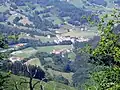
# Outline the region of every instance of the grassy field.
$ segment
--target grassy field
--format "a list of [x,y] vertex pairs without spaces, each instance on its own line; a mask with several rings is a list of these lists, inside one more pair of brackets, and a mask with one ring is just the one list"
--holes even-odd
[[26,62],[27,66],[28,65],[40,66],[42,70],[45,70],[43,66],[41,64],[40,60],[37,58],[33,58]]
[[29,65],[32,65],[41,66],[40,60],[38,58],[34,58],[30,60],[26,63]]
[[50,67],[47,71],[48,72],[52,75],[50,76],[55,76],[53,75],[58,76],[62,75],[65,79],[66,78],[69,82],[72,82],[72,77],[73,73],[69,73],[56,71],[51,69]]
[[[28,82],[29,78],[20,76],[12,75],[11,76],[8,80],[7,84],[5,84],[9,87],[8,88],[4,90],[16,90],[15,85],[17,86],[19,90],[29,90],[29,86],[28,83],[25,83],[21,85],[20,84],[21,81],[25,81],[22,79],[20,78],[22,78],[26,79]],[[52,81],[46,83],[42,81],[41,84],[40,83],[36,85],[35,89],[33,90],[40,90],[40,85],[45,86],[44,87],[44,90],[76,90],[74,88],[63,84]],[[37,81],[39,80],[35,79],[33,80],[33,84]]]
[[94,36],[95,34],[95,32],[82,31],[79,31],[75,30],[77,31],[66,32],[68,33],[63,33],[62,36],[68,36],[75,37],[79,37],[84,36],[82,37],[90,38]]
[[44,43],[48,42],[52,42],[57,39],[56,37],[52,37],[48,38],[47,36],[39,36],[35,35],[35,37],[27,36],[26,33],[23,33],[19,35],[19,38],[32,39],[36,40],[40,40]]
[[18,57],[27,58],[28,58],[32,55],[34,55],[37,51],[41,52],[45,52],[49,53],[53,51],[54,50],[67,49],[71,49],[71,45],[59,45],[55,46],[48,46],[40,47],[36,47],[36,49],[35,49],[31,47],[21,50],[13,52],[15,53],[11,55]]
[[[13,56],[25,58],[29,58],[29,57],[37,52],[38,51],[31,47],[29,48],[28,48],[14,52],[14,54],[12,54]],[[20,53],[19,54],[19,52],[20,52]]]
[[46,19],[53,21],[53,24],[61,24],[62,23],[61,19],[60,19],[57,17],[53,15],[53,16]]
[[52,42],[57,38],[54,37],[48,38],[44,36],[40,36],[36,38],[39,39],[43,42]]
[[9,9],[7,8],[9,7],[4,6],[0,6],[0,12],[4,12]]
[[70,60],[75,60],[76,56],[74,52],[70,52],[69,54],[68,52],[68,58],[72,59]]
[[66,49],[70,49],[71,47],[71,45],[59,45],[55,46],[47,46],[41,47],[37,47],[37,50],[41,52],[48,52],[49,53],[53,51],[54,50]]
[[69,3],[74,5],[79,8],[83,6],[84,5],[82,1],[83,0],[70,0],[70,2]]
[[35,11],[41,11],[46,10],[38,4],[35,4],[36,8],[35,7]]

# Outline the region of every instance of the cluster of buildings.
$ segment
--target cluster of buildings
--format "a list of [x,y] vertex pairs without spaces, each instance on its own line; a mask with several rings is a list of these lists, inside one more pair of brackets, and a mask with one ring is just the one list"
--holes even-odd
[[55,54],[61,54],[62,53],[63,54],[71,52],[71,50],[64,48],[65,49],[58,50],[54,50],[50,53]]
[[64,41],[72,41],[70,42],[75,43],[75,41],[81,42],[88,41],[90,40],[87,38],[80,37],[80,38],[73,37],[67,36],[63,36],[65,37],[58,35],[56,35],[57,39],[53,41],[58,44]]
[[71,0],[61,0],[59,1],[64,1],[69,2]]

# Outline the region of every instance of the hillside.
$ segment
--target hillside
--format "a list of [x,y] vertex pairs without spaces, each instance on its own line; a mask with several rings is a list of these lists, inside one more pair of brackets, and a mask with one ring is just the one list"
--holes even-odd
[[[27,83],[20,84],[20,83],[26,81],[24,80],[29,81],[29,78],[21,76],[18,76],[11,74],[10,77],[7,82],[7,87],[9,87],[4,90],[16,90],[16,86],[18,89],[19,90],[29,90],[29,84]],[[63,89],[68,90],[75,90],[75,88],[68,86],[64,84],[52,81],[45,83],[47,82],[42,81],[35,86],[35,90],[39,90],[40,89],[40,85],[42,85],[44,89],[45,90],[54,90],[52,89],[57,90],[65,90]],[[38,81],[40,80],[34,79],[33,82],[33,84],[37,82]],[[6,74],[5,72],[4,74]]]
[[[99,42],[101,41],[101,34],[98,27],[103,25],[98,25],[102,20],[102,24],[107,26],[102,27],[103,29],[108,30],[107,25],[111,24],[115,26],[110,29],[115,31],[112,34],[107,31],[105,33],[102,31],[106,38],[109,34],[114,39],[115,36],[118,40],[119,36],[113,34],[118,34],[120,30],[119,29],[119,23],[116,24],[114,21],[119,14],[116,10],[120,8],[120,0],[0,0],[0,70],[3,72],[11,72],[12,74],[8,82],[9,88],[5,90],[16,90],[14,84],[18,85],[17,87],[21,90],[29,90],[28,84],[20,85],[20,81],[24,79],[29,80],[30,77],[34,78],[33,83],[34,83],[45,78],[45,81],[42,81],[42,85],[45,85],[44,90],[84,90],[83,88],[85,83],[90,80],[91,76],[91,72],[94,72],[94,69],[100,67],[92,61],[98,57],[93,58],[91,54],[93,54],[95,49],[98,48]],[[40,85],[39,83],[34,90],[40,90]],[[112,45],[112,41],[106,45],[104,42],[105,48],[110,44]],[[115,48],[113,51],[117,52],[119,48]],[[103,16],[106,17],[105,21],[103,20]],[[89,85],[94,83],[88,82]],[[102,39],[104,41],[105,38]],[[117,55],[119,56],[119,52]],[[95,51],[98,53],[100,52]],[[110,13],[115,13],[113,14]],[[110,39],[112,38],[107,38]],[[102,89],[105,90],[107,89]]]

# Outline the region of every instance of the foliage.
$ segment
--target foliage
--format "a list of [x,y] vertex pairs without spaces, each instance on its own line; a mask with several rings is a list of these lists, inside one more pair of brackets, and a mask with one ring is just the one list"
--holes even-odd
[[[87,86],[86,90],[115,90],[119,90],[120,88],[120,57],[120,37],[119,33],[114,33],[115,24],[120,24],[120,19],[119,21],[120,16],[119,14],[119,10],[115,9],[112,14],[108,15],[107,14],[102,17],[98,25],[98,29],[100,32],[100,37],[101,37],[99,42],[96,48],[90,50],[92,51],[91,53],[90,62],[96,65],[97,68],[100,64],[100,66],[104,67],[104,68],[96,70],[97,71],[92,72],[91,76],[93,85],[87,84],[85,85]],[[111,19],[110,20],[107,18],[111,17]]]
[[10,73],[6,74],[4,74],[0,72],[0,90],[2,90],[8,88],[6,84],[8,83],[8,80],[10,76]]
[[0,35],[0,48],[7,48],[8,47],[6,38],[1,34]]
[[103,16],[100,23],[99,24],[98,29],[101,33],[100,32],[101,38],[96,48],[92,50],[94,51],[92,53],[93,57],[90,58],[93,59],[100,64],[103,64],[111,66],[111,64],[115,65],[120,62],[120,44],[119,39],[120,41],[120,35],[119,33],[115,34],[113,30],[114,30],[114,26],[115,24],[119,24],[120,23],[119,18],[120,17],[119,14],[117,14],[114,10],[113,14],[110,15],[114,18],[112,20],[108,20],[108,22],[105,22],[105,21],[108,17],[108,15]]
[[[0,90],[2,90],[6,88],[7,88],[6,84],[8,80],[7,80],[9,76],[9,74],[7,75],[3,75],[0,70]],[[7,42],[7,41],[3,35],[1,33],[0,36],[0,48],[3,48],[4,49],[8,47]],[[6,53],[1,53],[0,51],[0,60],[1,66],[2,64],[1,60],[5,58],[6,58]],[[0,69],[1,69],[1,68],[0,67]]]

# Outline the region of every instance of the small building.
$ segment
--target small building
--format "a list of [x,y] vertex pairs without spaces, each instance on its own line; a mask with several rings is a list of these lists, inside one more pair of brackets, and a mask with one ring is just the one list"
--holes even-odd
[[84,28],[81,28],[81,31],[84,31]]
[[16,44],[15,47],[22,47],[28,44],[26,43],[18,43],[20,44]]
[[50,39],[52,37],[49,35],[47,35],[47,38]]
[[59,31],[55,31],[56,35],[57,34],[61,33]]

